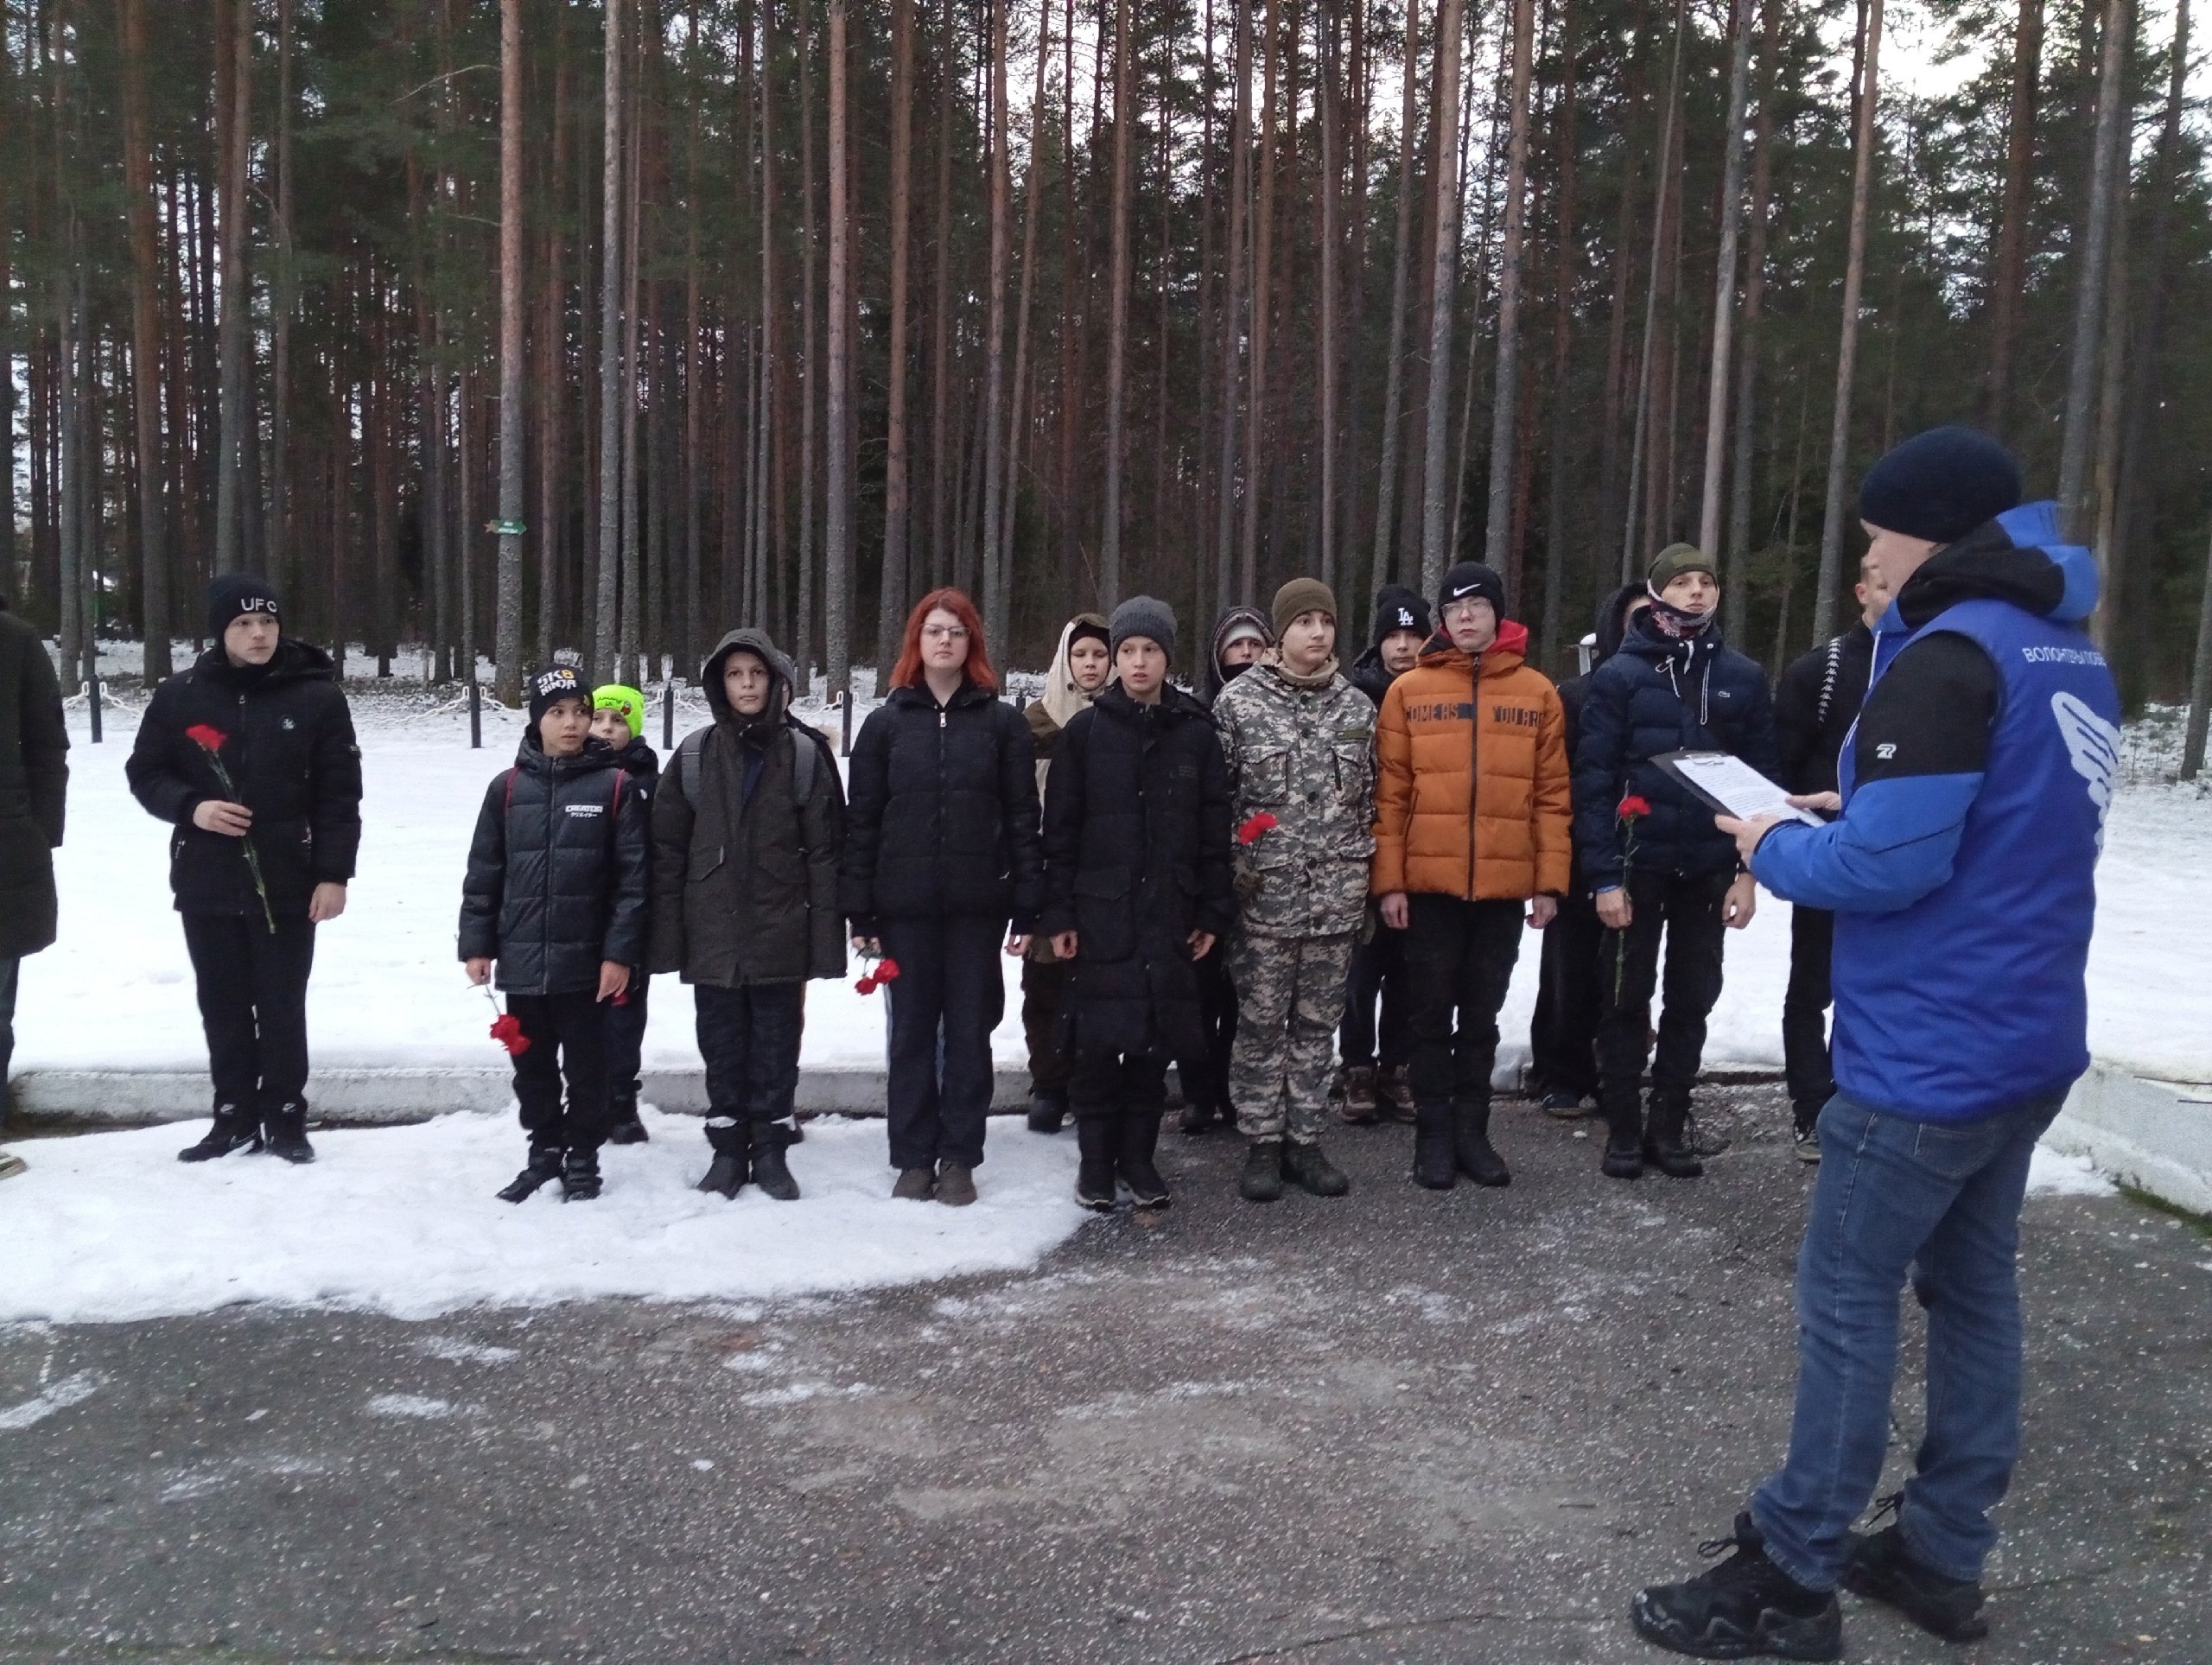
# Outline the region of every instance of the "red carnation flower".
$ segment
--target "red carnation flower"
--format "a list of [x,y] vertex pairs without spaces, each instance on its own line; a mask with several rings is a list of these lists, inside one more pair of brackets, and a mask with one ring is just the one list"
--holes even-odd
[[1651,812],[1651,807],[1647,799],[1638,795],[1624,796],[1617,807],[1617,816],[1623,819],[1631,820],[1649,816]]
[[185,730],[186,737],[210,753],[219,752],[226,742],[227,737],[222,731],[208,724],[202,723],[191,726]]
[[880,984],[896,980],[900,974],[897,961],[887,955],[880,959],[875,967],[873,975],[874,980]]
[[520,1055],[530,1048],[532,1040],[523,1031],[519,1020],[512,1014],[502,1013],[488,1028],[491,1038],[499,1042],[512,1055]]
[[869,974],[856,980],[855,986],[856,992],[865,995],[874,993],[879,985],[879,980],[874,976]]
[[1252,816],[1239,827],[1237,835],[1240,843],[1249,845],[1280,824],[1276,817],[1266,811],[1261,811]]

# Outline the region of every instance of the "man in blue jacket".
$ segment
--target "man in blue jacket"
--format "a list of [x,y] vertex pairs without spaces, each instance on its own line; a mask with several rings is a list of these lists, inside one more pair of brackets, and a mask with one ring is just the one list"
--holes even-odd
[[[2020,505],[2018,466],[1994,440],[1950,427],[1910,439],[1877,463],[1860,487],[1870,562],[1896,599],[1875,629],[1872,683],[1839,769],[1840,795],[1804,801],[1842,814],[1827,826],[1720,818],[1762,883],[1788,900],[1835,911],[1834,1064],[1838,1089],[1817,1122],[1823,1156],[1796,1272],[1801,1365],[1789,1457],[1735,1521],[1735,1555],[1707,1574],[1641,1592],[1631,1617],[1646,1638],[1694,1656],[1837,1659],[1841,1642],[1836,1586],[1886,1602],[1947,1641],[1982,1636],[1980,1571],[1996,1537],[1987,1513],[2005,1494],[2018,1453],[2022,1342],[2017,1274],[2018,1221],[2033,1146],[2088,1064],[2084,971],[2094,910],[2094,873],[2119,749],[2118,698],[2106,664],[2081,626],[2096,601],[2096,571],[2088,550],[2063,544],[2052,504]],[[1866,1537],[1847,1529],[1872,1497],[1884,1463],[1898,1338],[1897,1291],[1909,1277],[1928,1316],[1926,1430],[1894,1524]]]

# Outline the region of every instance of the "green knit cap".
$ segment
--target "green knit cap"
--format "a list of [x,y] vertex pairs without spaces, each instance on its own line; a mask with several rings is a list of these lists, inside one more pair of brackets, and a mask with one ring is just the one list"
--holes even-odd
[[1648,574],[1648,585],[1655,595],[1675,578],[1687,572],[1703,572],[1719,583],[1719,575],[1714,562],[1699,549],[1687,543],[1675,543],[1663,549],[1652,563]]
[[611,683],[594,689],[593,696],[593,710],[613,709],[620,713],[628,725],[633,739],[641,734],[645,719],[645,697],[639,690],[625,684]]

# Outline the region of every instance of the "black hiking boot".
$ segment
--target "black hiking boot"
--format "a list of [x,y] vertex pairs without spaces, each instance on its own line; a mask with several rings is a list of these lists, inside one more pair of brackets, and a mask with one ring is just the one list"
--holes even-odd
[[1418,1185],[1430,1190],[1448,1190],[1456,1186],[1459,1167],[1455,1146],[1452,1107],[1448,1103],[1417,1105],[1412,1176]]
[[1511,1172],[1490,1142],[1488,1133],[1491,1105],[1486,1101],[1453,1105],[1454,1151],[1459,1171],[1476,1184],[1491,1188],[1510,1185]]
[[179,1153],[178,1160],[189,1163],[199,1163],[223,1157],[242,1148],[254,1153],[263,1149],[263,1135],[257,1118],[240,1110],[235,1104],[218,1104],[210,1129],[199,1141]]
[[1033,1091],[1027,1115],[1027,1126],[1030,1131],[1042,1134],[1055,1134],[1060,1131],[1067,1116],[1067,1102],[1065,1093],[1055,1090],[1038,1089]]
[[1351,1187],[1348,1177],[1330,1160],[1319,1144],[1289,1141],[1284,1146],[1282,1165],[1284,1177],[1316,1198],[1336,1198],[1346,1195]]
[[299,1100],[291,1100],[264,1116],[264,1138],[269,1153],[295,1165],[310,1164],[316,1159],[305,1134],[306,1105]]
[[639,1117],[637,1092],[633,1090],[613,1095],[611,1100],[611,1118],[606,1135],[606,1143],[616,1145],[632,1145],[648,1142],[649,1135]]
[[1118,1122],[1102,1114],[1080,1115],[1075,1119],[1080,1162],[1075,1186],[1075,1199],[1082,1207],[1095,1212],[1111,1213],[1116,1203],[1116,1163],[1120,1130]]
[[526,1165],[510,1183],[496,1193],[498,1199],[519,1204],[546,1185],[560,1176],[563,1157],[563,1148],[556,1145],[540,1145],[533,1143],[530,1148]]
[[1689,1111],[1687,1102],[1666,1103],[1655,1097],[1649,1108],[1642,1153],[1645,1163],[1675,1179],[1700,1178],[1704,1171],[1701,1159],[1685,1136]]
[[1646,1587],[1631,1602],[1630,1617],[1637,1631],[1647,1640],[1677,1653],[1711,1660],[1768,1657],[1804,1661],[1835,1661],[1841,1656],[1841,1611],[1834,1592],[1812,1591],[1796,1584],[1767,1557],[1761,1537],[1746,1511],[1737,1516],[1733,1536],[1700,1545],[1700,1555],[1736,1552],[1713,1570],[1679,1583]]
[[1119,1119],[1115,1172],[1122,1184],[1127,1186],[1137,1208],[1159,1209],[1171,1205],[1170,1192],[1154,1160],[1163,1108],[1149,1106],[1132,1110],[1125,1109]]
[[1239,1193],[1245,1200],[1260,1204],[1281,1199],[1284,1192],[1284,1142],[1279,1139],[1253,1139],[1249,1145],[1245,1163],[1239,1181]]
[[602,1181],[596,1149],[569,1149],[564,1157],[560,1175],[564,1202],[596,1199],[602,1192]]
[[1608,1135],[1601,1163],[1601,1172],[1605,1177],[1630,1180],[1641,1178],[1644,1165],[1644,1141],[1641,1104],[1631,1101],[1626,1107],[1607,1109]]
[[1179,1130],[1185,1136],[1196,1137],[1206,1135],[1217,1126],[1230,1129],[1235,1128],[1234,1112],[1227,1106],[1203,1096],[1188,1099],[1179,1120]]
[[800,1189],[789,1169],[785,1157],[791,1128],[788,1123],[755,1123],[751,1129],[751,1180],[765,1195],[777,1201],[789,1202],[799,1199]]
[[1841,1577],[1844,1587],[1856,1595],[1890,1605],[1922,1629],[1948,1643],[1976,1641],[1988,1635],[1988,1622],[1980,1612],[1986,1596],[1979,1582],[1955,1579],[1931,1568],[1913,1555],[1897,1523],[1869,1535],[1852,1535]]
[[694,1188],[702,1192],[718,1193],[733,1200],[751,1178],[751,1136],[749,1125],[745,1120],[710,1116],[705,1125],[705,1133],[713,1154],[709,1170]]

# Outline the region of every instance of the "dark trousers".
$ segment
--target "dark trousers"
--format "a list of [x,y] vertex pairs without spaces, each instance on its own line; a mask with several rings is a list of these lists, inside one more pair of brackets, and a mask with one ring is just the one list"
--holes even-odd
[[1156,1117],[1164,1109],[1166,1099],[1166,1072],[1169,1060],[1163,1055],[1141,1053],[1108,1054],[1077,1060],[1067,1085],[1071,1107],[1077,1119],[1115,1119],[1125,1114],[1147,1114]]
[[633,1102],[641,1090],[641,1048],[648,1018],[649,975],[641,969],[633,970],[629,986],[620,1001],[606,1002],[604,1016],[606,1030],[606,1069],[610,1097],[626,1096]]
[[[1649,1006],[1656,987],[1663,995],[1656,1052],[1651,1060],[1651,1091],[1655,1105],[1687,1106],[1699,1071],[1709,1014],[1722,989],[1724,925],[1720,909],[1733,874],[1630,874],[1629,886],[1633,915],[1628,931],[1604,932],[1600,975],[1605,1009],[1597,1038],[1601,1107],[1610,1117],[1636,1111],[1649,1037]],[[1659,969],[1662,928],[1666,947],[1663,984]]]
[[[1402,934],[1379,926],[1371,939],[1355,949],[1344,1017],[1339,1031],[1339,1053],[1345,1066],[1380,1065],[1385,1071],[1407,1064],[1411,1050],[1410,999],[1404,967]],[[1379,1000],[1380,1023],[1376,1016]]]
[[1594,1095],[1598,1085],[1596,1039],[1608,988],[1599,966],[1604,932],[1592,900],[1585,894],[1560,898],[1556,918],[1542,934],[1540,985],[1531,1029],[1532,1075],[1542,1090]]
[[1792,906],[1790,972],[1783,1011],[1783,1033],[1787,1089],[1800,1129],[1809,1129],[1821,1108],[1836,1090],[1832,1071],[1826,1014],[1832,1000],[1831,969],[1835,916],[1828,911]]
[[693,986],[696,1041],[704,1064],[709,1118],[772,1123],[792,1116],[804,1024],[804,982],[795,981],[730,988]]
[[[533,1146],[555,1144],[569,1149],[595,1150],[603,1143],[609,1115],[606,1060],[606,1018],[594,988],[546,995],[510,995],[506,1004],[531,1044],[513,1058],[514,1090],[519,1105],[521,1123]],[[565,1078],[566,1110],[562,1090]]]
[[1071,1065],[1058,1048],[1061,1011],[1072,968],[1072,962],[1028,959],[1023,963],[1020,983],[1022,997],[1021,1010],[1033,1094],[1065,1096],[1070,1091]]
[[1216,1106],[1226,1116],[1231,1115],[1229,1084],[1230,1068],[1238,1023],[1238,997],[1229,971],[1226,943],[1217,941],[1211,950],[1195,963],[1200,999],[1201,1031],[1206,1045],[1203,1058],[1178,1064],[1185,1103]]
[[897,961],[900,975],[884,992],[891,998],[887,1104],[891,1163],[900,1169],[935,1166],[939,1161],[973,1166],[982,1162],[986,1125],[994,1085],[991,1034],[1005,1009],[1000,948],[1007,921],[996,916],[950,916],[885,920],[879,933],[885,953]]
[[14,1043],[14,1020],[21,961],[19,957],[0,957],[0,1126],[3,1126],[13,1103],[7,1084]]
[[245,916],[189,913],[181,916],[188,952],[194,969],[216,1103],[235,1105],[242,1115],[255,1116],[302,1100],[309,1068],[306,1030],[306,992],[314,956],[315,927],[303,914],[278,917],[273,933],[258,912]]
[[1405,979],[1411,995],[1412,1048],[1408,1064],[1408,1085],[1418,1105],[1488,1103],[1499,1036],[1497,1017],[1507,991],[1523,931],[1523,904],[1516,900],[1467,901],[1459,898],[1417,893],[1408,896],[1408,925],[1402,936]]

